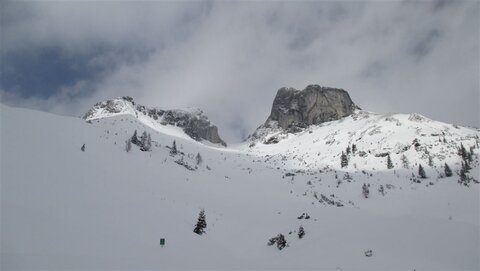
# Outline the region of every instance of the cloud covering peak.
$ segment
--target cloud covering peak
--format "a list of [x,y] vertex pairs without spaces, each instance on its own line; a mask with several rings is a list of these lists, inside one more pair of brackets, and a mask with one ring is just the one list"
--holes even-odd
[[480,4],[476,1],[414,1],[330,2],[326,1],[298,2],[281,1],[249,2],[204,1],[200,2],[107,2],[43,2],[3,1],[1,9],[1,52],[2,62],[0,87],[2,102],[67,114],[80,115],[97,101],[129,94],[141,103],[169,108],[195,106],[203,109],[213,122],[218,124],[227,141],[239,140],[255,129],[268,115],[276,90],[283,86],[303,89],[309,83],[347,89],[357,105],[372,111],[417,112],[442,121],[479,126],[479,46]]

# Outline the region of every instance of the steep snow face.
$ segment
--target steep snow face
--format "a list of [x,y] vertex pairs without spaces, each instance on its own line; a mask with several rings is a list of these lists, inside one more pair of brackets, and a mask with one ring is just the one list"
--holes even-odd
[[87,121],[89,121],[123,115],[131,115],[137,118],[146,125],[161,132],[166,129],[160,128],[159,124],[163,126],[179,126],[187,136],[197,141],[207,140],[212,143],[226,146],[226,144],[219,136],[217,127],[210,122],[200,109],[193,108],[189,108],[185,110],[176,109],[172,110],[165,110],[157,108],[152,108],[141,105],[135,104],[133,98],[126,96],[97,103],[82,117]]
[[[303,142],[294,151],[301,147],[307,151],[305,136],[319,134],[322,129],[345,129],[362,134],[346,124],[370,120],[372,125],[384,122],[382,115],[368,113],[369,118],[346,119],[294,135],[288,135],[277,144],[227,148],[207,146],[188,137],[180,127],[160,124],[146,115],[122,114],[92,120],[90,124],[81,119],[61,116],[0,105],[0,270],[60,270],[71,269],[94,270],[119,269],[128,270],[257,269],[368,270],[457,270],[462,269],[479,270],[480,218],[480,186],[472,182],[469,187],[458,184],[459,174],[443,178],[427,170],[428,178],[418,183],[409,179],[415,168],[396,170],[362,170],[349,169],[308,170],[290,155],[284,165],[268,154],[266,147],[279,154],[288,148],[287,143]],[[128,153],[125,144],[135,130],[151,133],[152,150],[144,153],[134,144]],[[424,132],[439,123],[416,116],[403,115],[402,123],[420,124]],[[207,226],[206,233],[200,236],[193,232],[201,208],[205,210]],[[282,233],[289,245],[280,251],[274,246],[267,246],[268,240]],[[479,178],[478,160],[479,149],[475,147],[469,176]],[[300,225],[305,229],[305,236],[300,240],[297,235]],[[470,134],[472,130],[459,127],[460,135]],[[362,195],[363,184],[369,189],[368,199]],[[172,140],[176,141],[177,153],[172,153]],[[166,238],[166,246],[160,247],[159,238]],[[447,125],[453,137],[456,128]],[[474,139],[463,140],[465,146]],[[357,124],[358,131],[366,127]],[[202,158],[200,162],[196,159],[198,153]],[[420,134],[419,142],[424,145]]]
[[431,120],[418,114],[380,114],[357,110],[354,114],[339,120],[311,126],[296,133],[291,133],[271,123],[269,128],[261,128],[246,142],[239,148],[248,152],[268,156],[273,164],[293,168],[313,169],[326,168],[341,169],[341,155],[349,149],[348,164],[343,170],[351,171],[364,170],[387,170],[387,160],[389,155],[393,164],[392,170],[417,166],[421,164],[437,174],[443,171],[444,164],[447,163],[456,169],[460,168],[461,160],[457,153],[462,143],[468,151],[471,147],[478,147],[480,133],[477,129],[462,127]]

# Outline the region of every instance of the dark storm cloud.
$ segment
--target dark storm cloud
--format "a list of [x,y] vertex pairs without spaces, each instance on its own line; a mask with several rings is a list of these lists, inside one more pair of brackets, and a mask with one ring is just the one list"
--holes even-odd
[[[311,83],[348,89],[355,102],[368,111],[418,112],[435,119],[467,125],[479,125],[479,3],[475,1],[383,1],[364,2],[328,1],[296,2],[291,1],[239,2],[210,1],[202,2],[2,2],[2,78],[2,101],[67,114],[79,115],[98,100],[129,94],[141,103],[171,108],[192,106],[201,107],[229,140],[239,140],[265,120],[277,89],[284,86],[302,88]],[[53,55],[41,53],[50,48],[57,48]],[[30,56],[39,59],[28,66]]]

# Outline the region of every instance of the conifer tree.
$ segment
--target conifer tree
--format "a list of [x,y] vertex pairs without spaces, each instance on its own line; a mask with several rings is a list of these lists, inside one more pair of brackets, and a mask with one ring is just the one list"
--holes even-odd
[[300,226],[298,231],[298,235],[299,239],[302,239],[305,234],[305,232],[303,226]]
[[357,150],[357,148],[355,144],[352,144],[352,153],[354,156]]
[[341,167],[343,168],[348,166],[348,159],[347,155],[343,152],[342,151],[341,160]]
[[369,198],[369,190],[368,186],[364,183],[362,187],[362,194],[364,197],[365,198]]
[[283,234],[279,234],[277,237],[277,242],[276,240],[277,246],[277,247],[280,251],[281,250],[286,247],[287,242],[284,235]]
[[459,173],[460,178],[458,182],[459,183],[464,185],[467,186],[469,185],[469,179],[464,168],[463,161],[462,163],[462,167],[460,171],[460,175]]
[[349,155],[350,155],[351,151],[350,145],[348,145],[346,149],[346,154]]
[[178,153],[175,139],[172,144],[172,146],[170,150],[170,154],[172,155],[176,155]]
[[202,235],[204,232],[205,234],[205,229],[207,226],[205,213],[203,209],[202,209],[199,214],[198,220],[196,225],[193,231],[195,233],[199,235]]
[[196,158],[197,165],[201,164],[202,162],[202,158],[200,154],[201,153],[197,153]]
[[131,148],[131,139],[127,139],[129,140],[126,140],[126,147],[125,148],[126,152],[130,152]]
[[81,151],[84,152],[85,150],[85,144],[83,144],[81,148]]
[[450,168],[447,163],[445,163],[444,172],[445,170],[445,175],[446,177],[450,177],[452,176],[452,172]]
[[394,166],[392,162],[389,154],[388,153],[387,160],[387,167],[388,169],[392,169]]
[[140,143],[140,142],[137,136],[137,130],[135,130],[134,133],[131,138],[131,143],[137,145],[141,144]]
[[427,178],[426,175],[425,171],[421,164],[419,164],[418,173],[419,177],[423,179]]
[[408,159],[405,155],[404,153],[401,157],[402,165],[402,167],[408,169],[409,167],[409,163]]
[[140,139],[140,149],[143,151],[149,151],[151,147],[151,138],[149,134],[148,135],[146,131],[144,131]]
[[382,185],[381,184],[378,190],[381,195],[384,196],[385,194],[384,186]]
[[433,167],[433,158],[430,154],[428,157],[428,165],[431,167]]

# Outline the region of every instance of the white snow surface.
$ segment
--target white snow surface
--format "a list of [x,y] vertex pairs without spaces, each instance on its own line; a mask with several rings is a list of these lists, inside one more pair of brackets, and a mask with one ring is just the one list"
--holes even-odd
[[[267,131],[265,138],[232,147],[226,148],[205,145],[189,138],[177,127],[157,125],[130,114],[115,114],[90,121],[0,105],[0,270],[91,270],[95,269],[152,270],[185,269],[288,270],[480,270],[479,185],[462,186],[457,183],[461,158],[455,153],[461,142],[467,148],[478,144],[478,130],[437,122],[418,115],[377,114],[360,111],[353,116],[309,128],[298,134],[282,134],[278,131]],[[153,145],[152,152],[141,152],[135,145],[130,152],[125,152],[125,143],[135,129],[141,133],[144,129],[151,134]],[[200,236],[192,232],[201,208],[205,210],[207,223],[206,234]],[[340,154],[351,143],[357,144],[357,154],[351,155],[348,168],[340,168]],[[267,245],[268,239],[280,233],[285,235],[289,246],[281,250]],[[428,178],[418,183],[410,181],[412,173],[416,175],[419,162],[425,167]],[[478,148],[475,148],[470,176],[479,179]],[[440,177],[446,161],[455,173],[452,177]],[[386,158],[374,155],[389,152],[395,167],[386,169]],[[275,135],[282,138],[277,144],[264,145],[263,140]],[[337,207],[318,200],[322,195],[345,206]],[[181,154],[171,156],[168,151],[174,139]],[[364,198],[361,192],[363,183],[370,185],[370,198]],[[403,153],[409,158],[410,168],[401,167],[400,157]],[[295,233],[302,224],[307,234],[300,240]],[[195,156],[201,154],[203,162],[196,166]],[[310,219],[296,219],[303,213],[309,213]],[[416,149],[411,144],[415,137],[421,145]],[[196,170],[190,170],[174,161],[181,161]],[[381,185],[386,188],[384,197],[377,191]],[[167,239],[164,248],[159,245],[159,238]],[[433,157],[433,166],[428,166],[428,155]],[[372,257],[365,257],[366,250],[372,250]],[[359,151],[364,151],[367,155],[360,158]],[[85,143],[85,152],[79,150]]]

